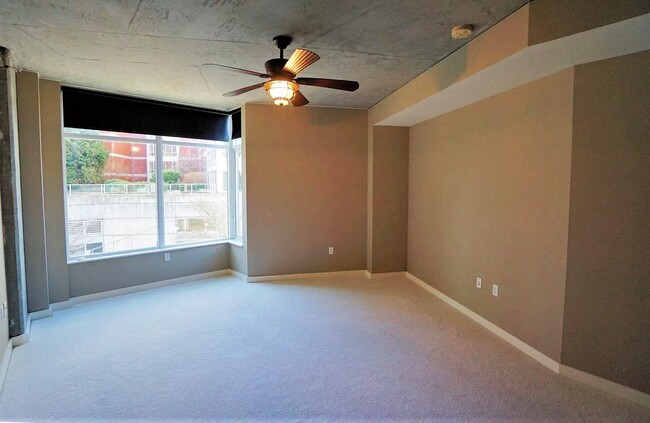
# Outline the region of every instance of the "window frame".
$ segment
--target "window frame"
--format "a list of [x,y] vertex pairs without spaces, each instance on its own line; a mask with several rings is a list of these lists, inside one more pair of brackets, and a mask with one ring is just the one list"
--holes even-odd
[[[166,139],[162,136],[152,136],[148,134],[137,134],[146,135],[153,138],[137,139],[119,136],[92,134],[79,134],[74,130],[84,130],[84,128],[72,128],[64,127],[62,133],[62,140],[64,151],[67,138],[80,138],[121,143],[136,143],[154,145],[155,150],[154,154],[157,174],[164,166],[164,146],[173,146],[177,152],[179,147],[188,147],[209,148],[226,151],[228,168],[227,173],[227,182],[228,186],[227,197],[227,217],[228,237],[205,241],[190,242],[179,244],[165,244],[165,220],[164,181],[162,177],[157,177],[155,182],[156,188],[157,222],[157,246],[113,252],[105,252],[81,256],[70,256],[70,250],[68,228],[67,181],[66,177],[67,171],[65,161],[62,163],[63,167],[64,200],[67,262],[72,263],[84,261],[105,259],[189,248],[193,248],[228,243],[241,244],[242,238],[237,232],[237,218],[236,189],[230,189],[235,186],[236,176],[236,150],[241,150],[241,139],[239,138],[226,142],[206,140],[197,140],[202,142],[181,141]],[[147,151],[147,167],[149,160],[149,151]]]

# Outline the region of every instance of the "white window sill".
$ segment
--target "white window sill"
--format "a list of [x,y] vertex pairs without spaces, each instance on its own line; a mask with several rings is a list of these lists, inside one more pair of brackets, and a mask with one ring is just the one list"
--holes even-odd
[[206,247],[225,244],[229,244],[241,247],[244,245],[242,240],[236,239],[227,239],[211,242],[200,243],[181,245],[170,246],[159,248],[145,249],[121,253],[110,254],[98,256],[88,256],[72,259],[68,259],[67,264],[72,265],[90,262],[114,259],[128,257],[138,256],[150,254],[157,254],[174,251]]

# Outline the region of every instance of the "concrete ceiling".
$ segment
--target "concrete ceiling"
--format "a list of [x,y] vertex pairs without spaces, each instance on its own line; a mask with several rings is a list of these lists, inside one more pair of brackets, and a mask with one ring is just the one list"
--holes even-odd
[[258,78],[226,71],[203,64],[213,62],[262,72],[265,60],[278,57],[279,52],[272,42],[274,35],[288,34],[295,38],[287,53],[298,47],[306,48],[320,54],[321,60],[302,72],[300,76],[359,80],[360,88],[354,93],[304,86],[300,89],[314,106],[369,108],[468,41],[451,40],[450,31],[454,25],[469,23],[476,27],[474,37],[525,4],[528,0],[169,0],[42,0],[0,0],[0,45],[10,48],[16,67],[39,72],[41,77],[59,80],[66,84],[228,111],[247,102],[270,102],[263,89],[232,98],[222,97],[222,93],[260,82]]

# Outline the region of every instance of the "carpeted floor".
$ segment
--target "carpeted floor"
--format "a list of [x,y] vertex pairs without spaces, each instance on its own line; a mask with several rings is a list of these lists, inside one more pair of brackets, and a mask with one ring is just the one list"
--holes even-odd
[[78,305],[33,323],[31,342],[15,350],[0,401],[0,420],[40,422],[135,421],[207,422],[216,421],[541,421],[635,422],[650,421],[650,411],[571,381],[548,370],[409,281],[401,278],[380,280],[350,279],[247,284],[229,276]]

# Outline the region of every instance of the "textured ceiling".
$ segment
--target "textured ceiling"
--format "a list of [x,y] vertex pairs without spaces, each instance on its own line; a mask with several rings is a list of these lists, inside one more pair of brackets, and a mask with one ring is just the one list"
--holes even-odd
[[258,78],[226,71],[203,64],[211,62],[261,71],[266,60],[277,57],[279,52],[272,42],[274,35],[289,34],[295,39],[285,56],[298,47],[310,49],[321,56],[321,60],[302,72],[300,76],[359,80],[360,88],[354,93],[304,86],[300,89],[314,106],[369,108],[468,41],[451,40],[450,29],[457,24],[471,23],[476,29],[474,37],[529,1],[527,0],[308,0],[78,0],[74,1],[0,0],[0,45],[11,49],[16,67],[39,72],[41,77],[59,80],[66,84],[223,110],[235,108],[246,102],[269,102],[263,88],[231,99],[221,93],[260,82]]

